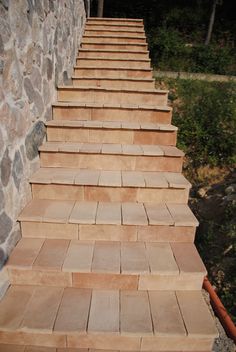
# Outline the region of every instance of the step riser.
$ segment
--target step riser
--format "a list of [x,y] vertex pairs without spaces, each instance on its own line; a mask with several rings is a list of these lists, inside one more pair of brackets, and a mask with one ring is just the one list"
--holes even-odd
[[143,80],[138,81],[134,81],[115,79],[114,80],[108,79],[88,79],[84,78],[78,79],[80,78],[72,79],[73,83],[73,86],[78,87],[84,87],[91,86],[108,88],[112,88],[123,89],[121,88],[128,89],[154,89],[155,87],[154,82],[152,81],[141,81]]
[[96,129],[83,129],[75,128],[57,127],[53,127],[47,126],[47,140],[50,141],[66,142],[105,143],[132,144],[146,144],[153,145],[157,144],[175,146],[176,144],[176,131],[148,131],[128,130]]
[[112,29],[108,30],[99,30],[93,29],[95,30],[90,29],[86,29],[84,33],[85,35],[94,36],[104,35],[111,36],[127,37],[131,37],[135,38],[138,36],[145,36],[145,32],[141,30],[136,30],[138,31],[132,30],[116,30]]
[[121,19],[114,19],[110,20],[106,19],[88,19],[86,23],[86,25],[119,25],[132,27],[134,26],[143,28],[143,21],[137,21],[129,20],[129,21]]
[[102,121],[106,120],[110,121],[133,122],[147,122],[162,123],[167,124],[171,123],[172,114],[171,111],[159,111],[143,109],[126,109],[103,107],[98,108],[98,107],[91,108],[89,107],[59,107],[53,106],[53,118],[56,120],[87,120]]
[[153,337],[143,336],[141,345],[141,337],[137,336],[117,336],[113,334],[89,334],[91,335],[83,334],[70,334],[72,335],[45,333],[41,331],[38,334],[33,331],[28,332],[10,331],[0,331],[1,344],[11,344],[36,346],[40,347],[63,348],[71,348],[107,350],[114,351],[114,350],[127,351],[147,351],[168,352],[172,351],[193,352],[197,351],[201,352],[211,351],[214,340],[213,338],[207,338],[180,336],[175,337],[155,336]]
[[60,152],[40,152],[41,160],[41,167],[54,167],[77,168],[83,168],[103,170],[124,170],[128,171],[132,170],[141,171],[153,171],[182,172],[183,157],[168,157],[162,156],[158,157],[154,156],[142,156],[122,155],[90,154],[66,153]]
[[138,44],[140,45],[129,43],[131,44],[124,44],[116,43],[112,44],[106,43],[108,44],[102,43],[82,43],[82,48],[85,49],[103,49],[122,50],[132,50],[145,51],[145,53],[148,49],[148,46],[145,44]]
[[93,67],[95,68],[81,68],[78,67],[74,68],[74,75],[75,77],[84,78],[99,78],[97,79],[104,78],[131,78],[152,79],[152,74],[151,70],[144,71],[137,69],[138,70],[124,69],[116,69],[108,68],[106,69]]
[[14,269],[8,268],[9,277],[11,284],[18,285],[32,285],[66,287],[73,287],[83,289],[119,290],[132,290],[136,291],[141,290],[179,290],[177,291],[185,290],[201,290],[204,276],[199,274],[167,275],[153,275],[117,274],[95,273],[88,273],[66,272],[62,271],[54,272],[45,270],[45,271],[32,270]]
[[98,30],[98,31],[102,30],[107,31],[111,30],[114,31],[125,31],[130,32],[128,31],[145,34],[143,26],[118,24],[92,24],[86,23],[85,30]]
[[79,58],[75,61],[78,66],[87,67],[96,66],[94,67],[111,68],[121,67],[124,68],[133,68],[146,69],[150,69],[150,63],[149,61],[145,62],[141,61],[134,61],[126,60],[128,61],[118,60],[114,60],[116,59],[111,60],[101,59],[103,60],[93,59],[85,59]]
[[146,39],[145,37],[141,38],[137,37],[131,38],[114,36],[110,37],[98,37],[94,36],[86,37],[84,36],[82,40],[82,46],[85,44],[93,43],[95,42],[99,44],[111,44],[124,43],[124,42],[128,44],[146,44]]
[[67,89],[60,88],[58,91],[58,101],[62,102],[65,101],[73,102],[90,103],[96,102],[100,103],[109,104],[137,104],[137,101],[140,105],[143,104],[149,104],[154,106],[157,105],[167,105],[167,93],[156,93],[130,92],[108,91],[95,91],[91,89],[89,91],[88,89],[84,90],[79,88],[75,90],[71,89]]
[[93,186],[54,184],[32,184],[32,192],[33,198],[42,199],[62,200],[91,201],[133,202],[147,202],[160,203],[164,202],[173,203],[183,203],[187,204],[189,191],[186,189],[162,189],[126,187],[111,187]]
[[121,225],[106,225],[72,224],[35,222],[21,221],[21,229],[23,237],[31,238],[33,233],[34,238],[63,239],[73,239],[85,241],[112,241],[151,242],[188,242],[193,243],[194,241],[196,228],[192,226],[173,226],[161,225],[143,226]]
[[95,51],[79,51],[78,56],[79,54],[79,58],[90,58],[92,57],[105,58],[126,59],[149,59],[149,52],[137,53],[123,52],[115,51],[117,52],[107,51],[99,51],[93,50]]

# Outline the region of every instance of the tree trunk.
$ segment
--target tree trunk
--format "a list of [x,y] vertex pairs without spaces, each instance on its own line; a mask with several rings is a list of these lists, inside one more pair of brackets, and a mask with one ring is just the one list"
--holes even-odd
[[97,16],[98,17],[103,17],[104,2],[104,0],[98,0]]
[[214,27],[215,16],[217,1],[218,0],[213,0],[212,10],[209,23],[207,35],[205,42],[205,45],[208,45],[210,42],[212,35],[213,25]]

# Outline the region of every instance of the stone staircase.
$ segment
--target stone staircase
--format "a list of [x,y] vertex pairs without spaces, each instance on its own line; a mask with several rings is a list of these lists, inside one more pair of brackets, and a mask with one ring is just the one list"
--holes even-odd
[[168,91],[155,90],[142,20],[114,19],[98,19],[90,18],[87,22],[84,36],[72,79],[73,86],[58,87],[58,102],[53,105],[53,120],[47,123],[47,142],[40,147],[41,168],[31,177],[32,199],[19,216],[22,232],[22,238],[13,252],[7,264],[11,285],[0,305],[0,351],[51,352],[96,350],[127,351],[210,351],[217,332],[211,315],[201,293],[201,287],[206,270],[193,243],[197,221],[187,204],[190,185],[181,173],[184,153],[175,147],[177,128],[171,124],[171,110],[167,105]]

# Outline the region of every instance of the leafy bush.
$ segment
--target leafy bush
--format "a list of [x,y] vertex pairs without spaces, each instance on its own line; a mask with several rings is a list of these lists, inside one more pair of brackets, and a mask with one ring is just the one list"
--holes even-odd
[[187,156],[191,163],[193,168],[205,165],[216,166],[231,165],[236,162],[236,83],[232,82],[208,82],[195,80],[167,79],[165,82],[170,90],[169,98],[173,101],[173,123],[179,128],[178,139],[178,146],[185,151]]

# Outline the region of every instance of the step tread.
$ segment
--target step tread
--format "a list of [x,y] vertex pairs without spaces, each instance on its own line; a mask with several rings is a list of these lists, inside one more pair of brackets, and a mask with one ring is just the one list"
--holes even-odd
[[[141,291],[95,290],[71,288],[58,288],[60,287],[12,285],[7,292],[0,304],[0,331],[9,332],[22,332],[66,335],[77,334],[93,335],[102,334],[106,338],[111,335],[123,336],[145,337],[149,336],[158,338],[163,335],[170,338],[178,336],[183,337],[212,338],[218,336],[213,319],[200,291],[169,291],[165,292],[151,291]],[[165,319],[163,319],[163,310],[165,310]],[[105,319],[100,319],[101,315]]]
[[[46,347],[40,346],[36,347],[28,345],[24,345],[0,344],[0,352],[101,352],[101,350],[92,349],[74,348],[72,349],[68,348],[64,348]],[[112,350],[108,350],[111,352],[116,352],[118,351]],[[212,352],[209,350],[207,351],[202,351],[205,352]],[[165,351],[159,351],[162,352],[167,352]],[[187,352],[192,352],[190,351],[184,351]]]
[[149,54],[149,50],[145,51],[133,50],[122,49],[124,50],[118,49],[105,49],[84,48],[80,47],[82,48],[79,48],[79,53],[80,51],[85,52],[107,52],[111,53],[115,52],[124,53],[132,53]]
[[80,185],[108,187],[129,187],[152,188],[157,188],[165,189],[167,188],[188,189],[192,186],[187,179],[180,173],[162,172],[158,172],[150,171],[152,172],[134,171],[114,171],[90,169],[80,169],[58,168],[39,168],[30,178],[30,183],[49,184],[57,184]]
[[[198,222],[189,207],[185,204],[162,203],[158,204],[123,202],[122,203],[116,202],[99,202],[77,201],[45,200],[47,199],[32,199],[19,215],[18,221],[49,222],[63,224],[69,223],[72,224],[97,224],[136,225],[148,226],[157,225],[180,226],[198,226]],[[113,212],[111,213],[107,211],[106,213],[101,209],[108,205],[112,207]]]
[[143,19],[141,18],[118,18],[114,17],[116,18],[106,17],[88,17],[87,22],[94,21],[98,22],[101,21],[116,21],[133,22],[139,22],[143,23]]
[[151,131],[176,131],[179,129],[175,126],[170,124],[152,123],[145,123],[140,122],[140,123],[131,122],[107,121],[109,120],[104,121],[86,120],[73,121],[67,120],[50,120],[45,123],[46,126],[51,127],[61,127],[76,128],[91,129],[91,128],[95,129],[128,130]]
[[149,82],[154,83],[155,81],[154,79],[142,78],[116,78],[112,77],[100,76],[99,78],[93,77],[77,77],[72,75],[72,80],[95,80],[99,81],[100,80],[117,81],[121,81],[136,82]]
[[147,94],[166,94],[170,91],[166,90],[160,89],[141,89],[137,90],[132,88],[111,88],[92,86],[85,87],[65,86],[58,86],[58,89],[61,90],[69,90],[78,91],[82,90],[91,91],[91,90],[109,92],[116,92],[127,93],[132,92],[130,93],[135,93],[140,94],[138,93]]
[[[136,71],[143,71],[152,72],[152,69],[150,68],[132,68],[120,66],[110,67],[99,67],[95,65],[87,66],[79,65],[81,66],[74,66],[74,68],[78,70],[78,69],[89,70],[93,69],[100,70],[119,70]],[[63,87],[65,87],[64,85]]]
[[163,111],[167,111],[168,112],[173,110],[170,106],[147,105],[143,104],[139,105],[129,104],[110,104],[104,103],[106,104],[100,103],[91,103],[69,102],[56,102],[51,105],[54,107],[80,107],[97,108],[95,107],[102,108],[111,108],[130,109],[139,109]]
[[[77,60],[84,60],[88,61],[92,60],[103,61],[120,61],[137,62],[146,62],[150,63],[152,61],[148,58],[146,59],[138,58],[120,58],[119,57],[117,58],[111,57],[107,58],[99,57],[93,56],[95,57],[82,58],[78,56],[76,59]],[[78,67],[80,67],[79,65]]]
[[[128,242],[85,241],[75,240],[22,238],[15,248],[6,266],[9,269],[44,271],[90,273],[95,273],[127,275],[165,275],[176,276],[188,274],[207,275],[206,269],[193,243],[176,243]],[[101,210],[106,211],[111,205],[104,203],[105,207]]]
[[172,146],[155,145],[121,144],[94,143],[82,143],[60,142],[47,142],[38,148],[40,152],[61,152],[99,154],[113,154],[122,155],[145,156],[154,156],[177,157],[183,157],[184,153],[176,147]]
[[135,37],[131,36],[130,37],[128,33],[126,36],[122,36],[122,37],[115,35],[101,34],[97,35],[99,34],[86,34],[86,32],[83,36],[83,40],[85,38],[116,38],[133,39],[146,39],[146,36],[144,35],[136,35]]

